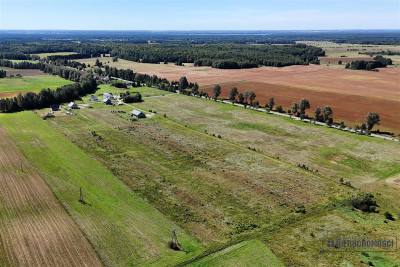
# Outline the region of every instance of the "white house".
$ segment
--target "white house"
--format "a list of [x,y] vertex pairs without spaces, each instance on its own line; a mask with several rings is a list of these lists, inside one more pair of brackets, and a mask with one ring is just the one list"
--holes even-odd
[[68,105],[68,109],[78,109],[78,106],[74,103],[76,102],[72,102]]
[[103,95],[103,99],[108,99],[112,100],[114,97],[111,93],[104,93]]

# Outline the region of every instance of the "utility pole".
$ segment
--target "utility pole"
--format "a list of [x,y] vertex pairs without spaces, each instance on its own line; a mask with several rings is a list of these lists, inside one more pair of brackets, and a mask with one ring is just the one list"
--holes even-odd
[[85,203],[83,199],[82,187],[81,189],[80,187],[80,195],[79,202],[84,203]]

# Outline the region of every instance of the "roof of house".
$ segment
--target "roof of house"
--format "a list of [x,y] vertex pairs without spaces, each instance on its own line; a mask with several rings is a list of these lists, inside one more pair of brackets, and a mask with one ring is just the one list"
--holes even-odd
[[141,114],[143,114],[143,113],[135,109],[135,110],[132,111],[131,114],[137,116]]
[[73,102],[72,102],[67,106],[70,107],[77,105]]
[[103,98],[113,98],[113,95],[110,93],[104,93],[103,96]]

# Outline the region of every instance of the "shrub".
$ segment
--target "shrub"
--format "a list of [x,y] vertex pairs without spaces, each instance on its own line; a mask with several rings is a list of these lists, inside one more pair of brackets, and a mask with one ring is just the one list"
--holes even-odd
[[126,95],[123,99],[124,102],[127,103],[142,102],[142,98],[140,93],[135,94],[137,95]]
[[306,209],[305,209],[304,205],[298,205],[300,206],[296,206],[295,211],[295,213],[301,213],[305,214],[306,213]]
[[236,224],[232,232],[232,234],[238,234],[243,232],[246,231],[252,230],[259,227],[258,225],[251,222],[240,222]]
[[359,192],[356,197],[352,197],[351,201],[351,205],[355,208],[356,208],[364,212],[376,212],[376,207],[378,207],[377,203],[373,200],[374,196],[370,193]]
[[276,111],[280,113],[283,113],[283,107],[281,105],[277,105],[279,106],[276,106]]
[[391,221],[395,220],[393,216],[390,212],[386,211],[384,214],[385,218],[389,220],[393,220]]

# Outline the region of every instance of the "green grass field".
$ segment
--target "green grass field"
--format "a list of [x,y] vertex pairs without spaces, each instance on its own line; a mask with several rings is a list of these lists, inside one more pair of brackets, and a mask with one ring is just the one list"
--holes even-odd
[[[23,153],[38,169],[46,178],[47,182],[56,196],[61,202],[92,244],[105,264],[115,266],[138,265],[158,265],[163,266],[173,264],[191,257],[202,251],[202,246],[191,238],[159,212],[141,199],[98,162],[71,143],[32,112],[23,112],[15,114],[0,114],[1,123],[10,133]],[[171,251],[166,244],[171,238],[173,229],[176,229],[180,242],[189,253]],[[83,190],[84,198],[90,205],[84,205],[78,202],[79,194],[79,187]]]
[[131,93],[138,92],[143,96],[141,97],[152,96],[160,96],[164,95],[171,94],[171,92],[164,91],[156,89],[157,88],[147,87],[133,87],[125,89],[121,88],[117,88],[108,84],[101,84],[98,91],[96,91],[96,95],[98,95],[106,93],[111,93],[114,95],[119,95],[120,93],[124,93],[128,91]]
[[37,55],[41,58],[44,58],[48,56],[58,55],[63,56],[63,55],[67,55],[78,54],[75,52],[54,52],[50,53],[42,53],[34,54],[32,55]]
[[10,61],[19,63],[20,62],[27,62],[32,63],[36,63],[39,61],[33,60],[10,60]]
[[257,240],[252,240],[248,241],[245,241],[227,248],[223,250],[201,259],[193,263],[189,264],[185,266],[192,267],[205,267],[209,266],[216,267],[235,266],[250,267],[260,266],[279,267],[283,267],[284,265],[263,243]]
[[45,88],[55,89],[63,85],[69,84],[73,82],[59,77],[46,74],[40,75],[24,76],[21,78],[4,78],[0,79],[0,99],[4,95],[8,97],[13,96],[12,92],[16,92],[13,94],[16,95],[20,92],[37,92]]

